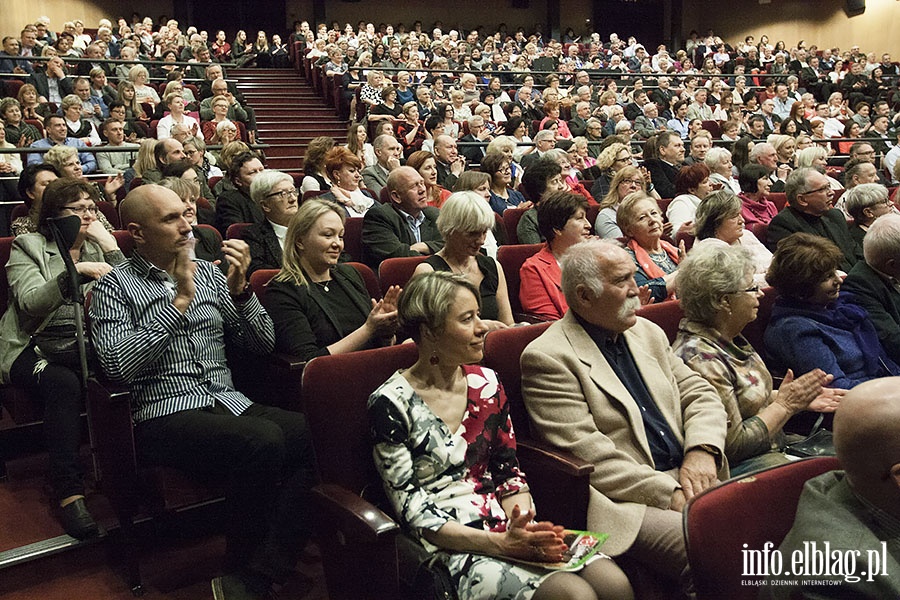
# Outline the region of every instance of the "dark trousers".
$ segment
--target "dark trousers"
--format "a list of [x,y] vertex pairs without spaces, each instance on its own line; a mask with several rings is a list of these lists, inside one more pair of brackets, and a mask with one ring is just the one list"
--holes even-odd
[[272,407],[254,404],[238,417],[217,403],[211,408],[184,411],[140,423],[135,428],[136,442],[140,458],[144,463],[173,467],[207,480],[212,479],[226,482],[227,524],[227,558],[230,568],[244,570],[273,582],[283,582],[295,567],[298,557],[310,534],[311,524],[309,491],[314,481],[314,455],[304,415]]
[[10,379],[13,384],[24,388],[30,397],[40,400],[44,405],[44,433],[49,455],[51,484],[57,501],[70,496],[84,494],[83,473],[78,457],[81,434],[80,414],[83,403],[80,375],[71,368],[57,364],[48,364],[37,374],[33,373],[36,364],[40,359],[30,345],[17,358],[10,368]]

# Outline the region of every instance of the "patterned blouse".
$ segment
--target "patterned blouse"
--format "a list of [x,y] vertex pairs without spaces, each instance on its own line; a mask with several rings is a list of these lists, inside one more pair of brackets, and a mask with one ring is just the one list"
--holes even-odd
[[500,503],[502,498],[528,490],[524,474],[520,471],[515,453],[516,446],[506,397],[494,371],[475,365],[463,366],[468,388],[466,412],[457,431],[451,432],[445,422],[435,415],[410,385],[401,372],[397,372],[370,397],[368,405],[374,443],[374,459],[390,501],[400,518],[431,552],[438,549],[421,537],[422,530],[438,531],[448,520],[488,531],[505,531],[507,517]]
[[760,356],[743,336],[738,336],[732,341],[726,340],[714,329],[694,321],[682,319],[673,347],[674,352],[683,359],[687,365],[714,386],[725,406],[728,418],[728,428],[725,447],[726,456],[732,465],[782,447],[784,443],[783,433],[779,433],[770,441],[768,428],[756,414],[769,404],[772,396],[772,378]]

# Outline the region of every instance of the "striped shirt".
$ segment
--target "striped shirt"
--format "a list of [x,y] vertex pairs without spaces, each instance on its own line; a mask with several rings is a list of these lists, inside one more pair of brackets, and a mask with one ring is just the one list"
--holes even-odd
[[172,303],[176,292],[175,281],[167,274],[136,253],[96,283],[90,308],[92,339],[103,371],[110,379],[128,384],[132,393],[132,415],[136,423],[181,411],[209,407],[218,402],[235,414],[241,414],[252,402],[234,388],[225,355],[225,333],[229,334],[229,340],[260,354],[267,354],[273,350],[275,337],[273,323],[255,295],[242,305],[236,305],[230,296],[224,274],[210,262],[196,261],[197,268],[194,278],[196,293],[186,313],[182,315]]

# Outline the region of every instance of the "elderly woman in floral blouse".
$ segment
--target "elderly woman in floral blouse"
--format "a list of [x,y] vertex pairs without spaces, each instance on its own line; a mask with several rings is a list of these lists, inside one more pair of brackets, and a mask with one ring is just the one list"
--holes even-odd
[[773,390],[772,378],[759,354],[741,334],[746,325],[755,320],[762,291],[753,278],[755,269],[753,258],[747,250],[736,246],[705,245],[693,249],[679,267],[679,294],[685,317],[680,324],[673,348],[689,367],[704,377],[716,388],[728,414],[728,427],[725,448],[732,476],[787,462],[786,456],[781,452],[787,441],[782,429],[790,417],[804,410],[831,412],[837,408],[842,391],[823,387],[831,382],[832,376],[817,368],[795,379],[789,369],[778,390]]
[[417,341],[420,359],[409,369],[397,372],[369,398],[375,462],[388,496],[401,522],[447,567],[462,599],[488,599],[629,598],[633,596],[627,578],[612,561],[604,557],[593,560],[577,573],[563,573],[517,564],[510,561],[552,562],[563,557],[562,527],[546,522],[534,522],[535,512],[525,477],[519,467],[507,400],[494,372],[478,365],[483,356],[483,342],[487,327],[480,319],[478,290],[463,276],[440,271],[414,277],[401,295],[398,308],[401,327]]

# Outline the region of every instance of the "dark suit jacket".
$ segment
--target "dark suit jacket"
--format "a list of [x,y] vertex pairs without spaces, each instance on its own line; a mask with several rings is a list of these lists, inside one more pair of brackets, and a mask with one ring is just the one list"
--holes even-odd
[[[273,321],[276,333],[276,351],[287,353],[308,361],[317,356],[329,355],[327,347],[343,338],[342,332],[350,332],[362,325],[371,309],[369,294],[360,275],[353,267],[339,264],[332,269],[332,285],[340,286],[360,312],[358,323],[348,323],[345,316],[343,321],[327,301],[327,294],[310,293],[309,286],[300,286],[289,282],[273,281],[268,285],[265,306]],[[373,346],[367,345],[363,349]]]
[[437,183],[442,187],[449,190],[452,190],[459,177],[452,173],[449,167],[441,162],[436,160],[436,164],[438,173],[438,178]]
[[361,173],[365,187],[370,190],[376,195],[380,194],[382,188],[385,187],[388,175],[384,171],[380,165],[376,164],[375,165],[369,166],[361,170]]
[[267,219],[244,230],[242,238],[249,246],[251,257],[251,261],[247,276],[257,270],[264,269],[280,269],[282,265],[282,250],[274,230],[270,222]]
[[578,116],[574,116],[566,122],[573,137],[584,136],[587,130],[587,121]]
[[216,227],[225,238],[228,227],[235,223],[261,223],[266,220],[264,214],[259,206],[244,193],[237,189],[224,191],[218,198],[216,204]]
[[[399,257],[417,256],[421,253],[410,250],[410,246],[416,242],[412,232],[394,204],[375,204],[367,211],[363,221],[362,233],[363,251],[363,262],[376,270],[383,259]],[[444,242],[437,228],[436,222],[439,212],[437,208],[427,207],[423,211],[425,219],[420,228],[421,238],[433,253],[443,248]]]
[[791,206],[787,206],[770,221],[767,232],[767,247],[774,252],[779,241],[794,233],[802,232],[827,238],[836,244],[842,251],[844,258],[839,268],[848,273],[855,264],[863,258],[861,249],[850,233],[843,213],[837,209],[831,209],[820,217],[813,217],[800,212]]
[[[484,156],[484,150],[487,146],[467,146],[459,145],[459,153],[465,156],[468,165],[479,164]],[[461,137],[459,142],[481,142],[476,138],[470,134]]]
[[675,181],[680,168],[679,166],[671,165],[660,159],[649,159],[645,161],[644,166],[650,171],[653,185],[661,198],[673,198],[676,196],[675,187]]
[[849,272],[842,286],[842,290],[849,293],[851,302],[863,308],[869,313],[869,317],[877,332],[883,347],[888,356],[896,362],[900,361],[900,293],[882,276],[868,265],[864,260],[860,260]]
[[[49,88],[48,77],[44,71],[36,71],[29,76],[28,82],[32,83],[35,87],[39,96],[49,99]],[[63,98],[67,95],[74,93],[74,87],[71,79],[67,77],[59,80],[58,84],[60,96]]]

